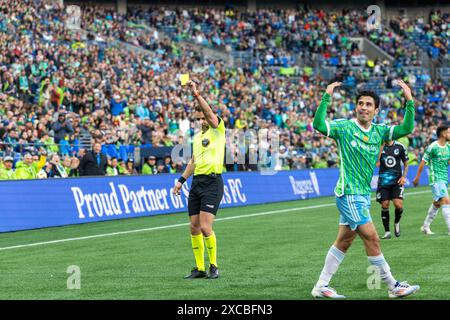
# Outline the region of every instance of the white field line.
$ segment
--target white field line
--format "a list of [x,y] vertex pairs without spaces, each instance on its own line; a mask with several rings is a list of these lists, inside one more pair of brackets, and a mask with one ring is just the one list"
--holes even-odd
[[[2,251],[44,245],[83,240],[106,237],[120,235],[151,231],[175,228],[189,225],[189,223],[180,223],[182,224],[177,224],[155,227],[131,230],[109,233],[86,236],[80,237],[70,238],[48,241],[31,243],[12,246],[5,247],[1,247],[0,251]],[[310,206],[276,210],[255,213],[251,214],[220,218],[215,219],[216,222],[221,221],[237,219],[246,218],[268,215],[279,213],[285,213],[295,211],[299,211],[320,208],[324,207],[335,206],[335,202],[332,203]],[[420,191],[407,193],[404,195],[414,195],[426,193],[431,192],[427,190],[428,191]],[[376,200],[373,197],[372,200]]]

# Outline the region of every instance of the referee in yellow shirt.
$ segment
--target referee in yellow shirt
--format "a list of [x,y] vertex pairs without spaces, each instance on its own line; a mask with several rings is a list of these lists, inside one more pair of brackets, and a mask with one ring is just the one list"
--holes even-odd
[[[223,196],[223,181],[221,175],[223,167],[225,144],[225,126],[223,120],[216,115],[208,104],[200,95],[194,82],[189,80],[188,84],[200,106],[200,110],[196,109],[195,113],[196,119],[201,125],[201,131],[195,134],[193,144],[193,156],[173,190],[174,194],[179,194],[183,183],[194,173],[188,200],[192,246],[194,254],[196,266],[185,279],[205,278],[216,279],[219,275],[217,261],[217,247],[216,236],[212,228],[213,222]],[[205,243],[210,262],[208,275],[205,270],[204,253]]]

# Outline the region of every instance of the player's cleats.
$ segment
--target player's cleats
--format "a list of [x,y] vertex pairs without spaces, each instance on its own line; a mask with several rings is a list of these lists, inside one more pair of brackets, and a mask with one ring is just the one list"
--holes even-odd
[[393,289],[388,291],[389,298],[399,298],[408,296],[414,293],[420,289],[420,285],[410,285],[405,281],[400,283],[397,282],[397,284]]
[[197,267],[193,268],[190,274],[184,277],[184,279],[189,279],[206,278],[207,276],[207,275],[205,271],[199,271]]
[[217,279],[219,276],[219,271],[218,269],[215,265],[211,264],[210,265],[208,275],[208,279]]
[[432,235],[434,234],[429,227],[426,227],[422,226],[421,229],[422,232],[427,235]]
[[342,299],[346,298],[345,296],[337,294],[336,290],[328,286],[318,287],[314,286],[314,287],[311,292],[312,296],[316,298],[323,298],[338,299]]
[[390,232],[386,232],[384,236],[380,238],[383,239],[391,239],[391,233]]
[[400,224],[395,224],[394,229],[395,227],[395,231],[394,233],[396,237],[400,237]]

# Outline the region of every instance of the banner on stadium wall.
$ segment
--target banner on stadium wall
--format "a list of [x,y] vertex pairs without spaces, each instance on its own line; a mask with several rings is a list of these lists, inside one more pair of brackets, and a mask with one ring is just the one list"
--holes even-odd
[[[173,195],[172,188],[180,175],[160,175],[120,177],[77,178],[38,180],[0,181],[0,232],[4,232],[94,222],[179,212],[187,212],[187,204],[190,182],[184,184],[180,197]],[[339,176],[338,169],[307,170],[282,171],[272,175],[265,175],[258,172],[236,172],[223,174],[224,186],[224,196],[221,203],[221,208],[294,200],[307,199],[322,196],[334,195],[334,188]],[[417,166],[409,166],[407,187],[412,186],[412,181],[417,171]],[[426,185],[429,180],[425,169],[420,181],[420,185]],[[372,182],[372,187],[376,188],[377,175]]]

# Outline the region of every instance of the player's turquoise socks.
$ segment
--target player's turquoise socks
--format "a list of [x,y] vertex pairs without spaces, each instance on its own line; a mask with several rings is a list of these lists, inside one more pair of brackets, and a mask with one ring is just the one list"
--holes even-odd
[[329,282],[330,282],[332,277],[337,271],[345,256],[345,253],[341,251],[333,245],[329,250],[325,259],[325,264],[321,273],[318,281],[316,285],[317,288],[325,286],[328,286]]
[[436,216],[439,209],[440,208],[435,207],[433,203],[432,203],[428,211],[428,213],[426,218],[423,224],[424,227],[427,228],[428,228]]
[[217,246],[216,237],[214,232],[212,232],[210,236],[204,238],[210,262],[210,264],[212,264],[218,267],[217,262]]
[[442,208],[442,212],[445,220],[447,224],[449,233],[450,233],[450,205],[443,205]]
[[192,247],[196,263],[196,265],[199,271],[205,271],[204,256],[204,247],[203,236],[201,232],[199,235],[191,235]]
[[391,290],[396,286],[397,282],[393,277],[390,271],[390,267],[386,261],[383,255],[384,254],[381,254],[377,256],[368,256],[369,263],[374,266],[378,268],[380,272],[380,276],[383,281],[387,284],[389,289]]

